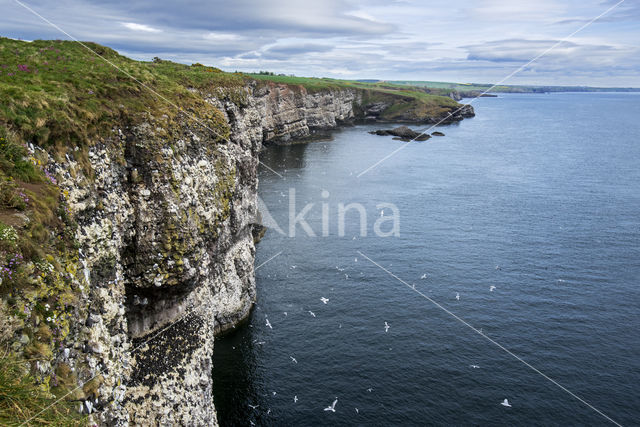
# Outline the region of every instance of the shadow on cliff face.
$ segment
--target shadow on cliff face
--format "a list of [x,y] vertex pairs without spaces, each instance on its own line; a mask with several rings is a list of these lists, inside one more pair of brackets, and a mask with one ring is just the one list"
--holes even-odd
[[260,404],[262,400],[258,391],[257,361],[255,357],[261,344],[254,338],[253,329],[248,327],[256,314],[253,310],[246,324],[237,327],[220,338],[216,340],[213,356],[213,395],[219,423],[223,426],[242,425],[249,425],[252,418],[249,410],[237,410],[237,408],[244,407],[237,402],[251,402],[255,405]]
[[307,150],[308,144],[289,144],[277,150],[263,150],[260,155],[262,161],[268,164],[277,166],[278,170],[301,170],[305,165],[305,151]]

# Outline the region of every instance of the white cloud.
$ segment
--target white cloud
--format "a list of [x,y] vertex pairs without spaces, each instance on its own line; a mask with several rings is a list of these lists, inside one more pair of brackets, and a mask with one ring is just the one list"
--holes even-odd
[[134,31],[148,32],[153,33],[157,33],[161,32],[161,30],[151,27],[147,25],[134,23],[130,22],[123,22],[122,25],[127,28]]
[[[36,10],[46,11],[46,17],[77,38],[102,43],[134,58],[149,60],[155,56],[187,63],[196,62],[244,71],[270,70],[279,73],[339,77],[456,81],[495,82],[603,12],[618,0],[452,0],[445,2],[370,0],[321,0],[305,4],[292,0],[236,0],[232,2],[217,2],[215,8],[205,2],[166,3],[149,0],[114,0],[107,2],[96,0],[30,0]],[[509,80],[513,84],[575,84],[640,86],[640,52],[637,41],[640,37],[640,8],[627,1]],[[17,5],[9,5],[2,27],[3,36],[26,39],[61,38],[62,34]]]
[[243,38],[242,37],[236,34],[231,33],[209,32],[203,36],[204,39],[214,41],[218,41],[220,42],[225,41],[235,41],[240,40]]

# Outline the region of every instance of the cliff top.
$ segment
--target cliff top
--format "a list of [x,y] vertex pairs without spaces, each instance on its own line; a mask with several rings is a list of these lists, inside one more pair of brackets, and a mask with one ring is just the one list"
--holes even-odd
[[[223,72],[219,69],[198,64],[186,65],[156,58],[151,62],[136,61],[119,54],[114,50],[95,43],[85,42],[84,46],[76,42],[55,40],[37,40],[30,42],[0,38],[0,98],[10,101],[0,105],[0,124],[16,133],[18,138],[45,146],[52,144],[82,145],[84,141],[117,123],[134,122],[142,116],[165,114],[172,118],[177,112],[175,104],[191,112],[200,119],[210,120],[209,125],[224,135],[227,130],[219,117],[209,117],[215,110],[191,89],[231,97],[250,80],[267,81],[303,88],[309,92],[336,89],[357,89],[365,92],[365,101],[374,102],[391,98],[413,100],[405,108],[420,110],[424,116],[438,116],[445,110],[459,106],[456,102],[447,97],[430,94],[426,89],[380,82],[374,83],[342,80]],[[393,120],[393,110],[386,119]]]

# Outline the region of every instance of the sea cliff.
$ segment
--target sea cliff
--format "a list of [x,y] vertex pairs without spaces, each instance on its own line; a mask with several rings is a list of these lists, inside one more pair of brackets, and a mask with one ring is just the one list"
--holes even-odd
[[[20,242],[33,240],[36,225],[45,231],[36,243],[44,248],[15,268],[23,281],[3,276],[2,317],[7,329],[4,339],[15,355],[28,355],[32,361],[23,365],[53,402],[61,400],[99,425],[216,425],[216,414],[213,404],[211,362],[215,335],[234,327],[248,315],[256,298],[253,230],[258,222],[257,199],[259,153],[265,144],[293,142],[356,120],[383,121],[397,117],[416,123],[459,120],[473,109],[448,102],[432,110],[415,98],[356,87],[331,85],[311,90],[304,85],[226,75],[214,70],[218,80],[207,80],[206,68],[184,80],[182,74],[175,78],[181,85],[163,87],[162,96],[133,104],[123,104],[132,97],[139,99],[143,93],[159,91],[160,69],[191,73],[190,67],[161,63],[143,65],[156,74],[141,86],[133,84],[122,91],[117,80],[109,79],[110,90],[95,88],[76,95],[87,109],[69,110],[66,116],[37,122],[38,114],[48,118],[50,104],[40,100],[33,123],[26,126],[16,118],[25,106],[11,96],[12,79],[2,79],[3,96],[13,112],[1,118],[7,137],[25,149],[21,160],[33,165],[35,177],[16,179],[14,170],[3,169],[3,181],[16,183],[8,191],[27,191],[35,199],[50,191],[51,222],[39,223],[34,199],[19,206],[2,205],[3,229],[9,227]],[[68,42],[38,42],[40,51],[69,49]],[[23,42],[11,41],[11,49],[26,49]],[[2,250],[19,250],[5,241]],[[105,101],[94,107],[95,96]],[[27,74],[26,83],[37,77]],[[41,258],[50,266],[41,267]]]

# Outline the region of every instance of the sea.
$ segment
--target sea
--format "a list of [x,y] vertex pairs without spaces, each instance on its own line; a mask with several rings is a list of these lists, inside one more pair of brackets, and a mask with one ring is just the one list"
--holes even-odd
[[259,193],[262,216],[269,229],[256,248],[257,303],[247,322],[216,341],[214,353],[214,399],[221,426],[323,426],[532,425],[551,426],[640,424],[640,93],[555,93],[551,94],[506,94],[472,101],[477,117],[428,130],[445,133],[423,142],[406,143],[368,132],[401,124],[356,125],[336,130],[328,140],[295,145],[267,147],[261,155]]

